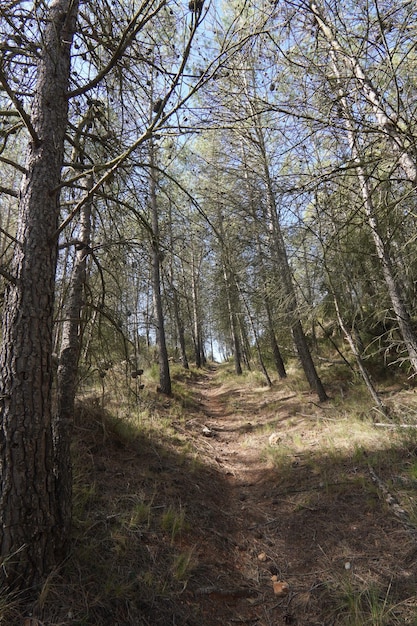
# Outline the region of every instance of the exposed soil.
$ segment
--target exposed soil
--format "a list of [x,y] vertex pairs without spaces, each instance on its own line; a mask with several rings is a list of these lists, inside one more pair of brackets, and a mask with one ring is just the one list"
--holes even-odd
[[[269,388],[218,382],[215,368],[186,383],[192,396],[183,401],[182,415],[176,417],[177,400],[160,397],[155,402],[155,418],[169,421],[169,434],[145,431],[131,441],[119,422],[105,419],[100,408],[83,404],[77,423],[76,532],[74,556],[54,590],[61,605],[51,609],[51,594],[39,613],[43,624],[113,626],[233,626],[237,624],[314,626],[359,625],[361,617],[348,618],[349,612],[372,612],[372,604],[384,615],[382,619],[362,623],[378,625],[417,624],[417,541],[412,519],[414,493],[417,485],[407,470],[416,463],[417,444],[401,442],[401,433],[369,429],[349,431],[349,423],[341,418],[345,435],[336,440],[334,419],[329,407],[317,405],[314,395],[293,390],[283,382]],[[393,500],[389,505],[379,486],[389,484],[402,499],[403,516]],[[370,471],[374,471],[381,485],[374,484]]]
[[[300,405],[300,394],[291,393],[284,383],[273,390],[228,389],[226,385],[216,386],[212,372],[193,386],[200,397],[201,408],[194,421],[200,455],[221,477],[222,494],[216,494],[216,505],[221,512],[205,528],[206,539],[199,547],[199,564],[205,571],[204,580],[197,576],[190,583],[188,594],[201,607],[204,624],[236,624],[326,626],[336,623],[349,608],[343,602],[355,588],[372,595],[372,589],[393,593],[399,603],[410,604],[410,611],[402,610],[403,623],[417,623],[416,583],[417,570],[415,534],[399,520],[374,487],[361,459],[356,465],[351,452],[336,450],[324,451],[322,445],[323,429],[316,426],[327,410],[315,404],[315,398],[307,393]],[[385,461],[385,451],[372,450],[372,462],[383,477],[388,472],[391,456]],[[264,453],[269,443],[284,450],[278,466],[267,461]],[[274,581],[283,581],[288,592],[282,596],[274,593]],[[201,506],[212,508],[213,502],[209,493],[202,495]],[[202,426],[208,427],[207,439],[203,442]],[[341,599],[341,607],[334,605],[334,595]],[[393,612],[392,619],[377,623],[397,623]],[[287,448],[286,441],[289,437],[293,445]]]

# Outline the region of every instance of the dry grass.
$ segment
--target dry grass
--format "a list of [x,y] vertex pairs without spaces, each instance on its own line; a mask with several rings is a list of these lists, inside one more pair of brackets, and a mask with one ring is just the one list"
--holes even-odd
[[[113,373],[115,393],[87,393],[81,400],[76,415],[73,552],[67,562],[48,579],[37,605],[23,610],[17,601],[0,605],[0,623],[22,626],[30,611],[44,626],[166,626],[170,624],[216,626],[237,624],[316,626],[376,626],[417,625],[417,546],[413,526],[417,525],[414,498],[417,485],[417,430],[394,426],[401,418],[410,424],[417,419],[417,401],[412,390],[385,391],[394,417],[391,428],[374,427],[379,418],[361,387],[346,386],[341,393],[339,381],[332,388],[333,399],[321,406],[300,381],[278,382],[270,390],[252,373],[237,379],[226,366],[216,371],[179,373],[174,382],[174,396],[167,399],[154,391],[151,376],[140,397],[123,389],[123,380]],[[406,512],[402,520],[370,476],[370,466]],[[272,574],[290,583],[290,593],[281,599],[272,594]],[[212,428],[212,438],[201,436],[204,424]]]

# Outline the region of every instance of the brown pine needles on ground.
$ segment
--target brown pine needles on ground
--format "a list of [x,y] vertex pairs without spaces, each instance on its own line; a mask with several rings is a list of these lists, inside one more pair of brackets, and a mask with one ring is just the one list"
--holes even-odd
[[[413,429],[375,429],[370,402],[353,390],[342,398],[336,385],[332,400],[321,407],[302,385],[278,382],[269,390],[252,373],[236,379],[224,365],[204,371],[176,376],[173,397],[168,399],[146,387],[139,403],[109,392],[105,397],[80,398],[76,420],[73,553],[67,563],[50,577],[36,605],[28,608],[5,600],[0,612],[4,624],[63,626],[216,626],[293,624],[299,626],[387,626],[417,624],[417,546],[414,536],[395,514],[368,470],[370,466],[406,513],[409,526],[417,523],[414,499],[417,483],[417,436]],[[393,410],[401,404],[404,419],[415,419],[417,407],[411,390],[392,393],[389,400]]]

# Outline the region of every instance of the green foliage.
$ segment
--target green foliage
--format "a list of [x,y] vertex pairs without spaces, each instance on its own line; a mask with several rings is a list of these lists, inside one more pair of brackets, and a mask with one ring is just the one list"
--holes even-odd
[[185,510],[181,507],[177,508],[169,506],[167,510],[162,513],[161,520],[161,526],[164,531],[170,535],[172,543],[178,537],[187,528],[186,515]]
[[398,610],[400,606],[390,585],[385,590],[374,585],[364,589],[356,585],[354,581],[349,575],[345,578],[340,580],[338,585],[333,591],[334,599],[337,603],[335,607],[335,619],[334,623],[338,626],[403,626],[403,618],[398,616]]
[[179,581],[186,582],[190,576],[191,572],[195,568],[196,564],[195,552],[194,548],[190,548],[188,551],[182,552],[175,556],[174,561],[172,567],[173,574],[175,578]]
[[[54,182],[61,191],[60,217],[67,225],[60,231],[56,291],[46,301],[55,303],[53,336],[59,353],[63,315],[78,246],[77,210],[85,200],[84,166],[102,178],[92,198],[92,234],[79,331],[81,339],[79,389],[96,397],[89,416],[99,424],[94,441],[74,469],[74,530],[84,529],[100,495],[88,477],[90,462],[99,446],[114,446],[123,451],[135,445],[135,456],[156,440],[176,449],[176,463],[197,467],[196,456],[179,428],[199,405],[189,387],[199,374],[172,363],[173,393],[169,399],[152,393],[159,379],[157,325],[154,319],[154,302],[161,291],[170,356],[178,358],[180,344],[190,352],[201,341],[200,351],[214,345],[229,356],[237,341],[252,370],[236,378],[229,361],[220,370],[215,384],[229,386],[227,409],[240,409],[239,387],[268,394],[257,361],[273,367],[270,332],[274,331],[288,369],[285,390],[297,396],[287,411],[288,434],[279,449],[269,447],[265,455],[276,469],[289,470],[288,456],[303,450],[303,434],[296,431],[302,409],[309,420],[314,418],[302,403],[311,391],[294,357],[293,326],[300,320],[314,357],[321,356],[319,370],[332,398],[315,426],[321,437],[321,451],[312,455],[308,467],[318,469],[321,454],[332,471],[343,449],[351,462],[363,467],[366,459],[375,460],[372,419],[377,415],[340,327],[348,329],[376,386],[389,382],[406,388],[411,368],[402,324],[411,313],[410,334],[415,326],[417,263],[415,240],[415,176],[408,174],[404,158],[416,161],[411,139],[416,136],[415,42],[410,27],[417,18],[415,3],[404,2],[393,12],[390,3],[326,4],[323,19],[316,19],[312,2],[296,11],[285,3],[266,6],[229,4],[222,14],[204,6],[204,29],[199,28],[201,13],[184,4],[145,5],[139,15],[135,2],[112,2],[112,20],[99,1],[89,14],[79,13],[72,56],[70,83],[77,92],[60,132],[66,139],[63,185]],[[0,29],[5,52],[1,72],[0,115],[2,143],[0,242],[0,301],[18,285],[11,260],[22,233],[42,233],[45,223],[25,224],[19,212],[26,139],[37,145],[35,125],[43,116],[30,117],[31,101],[40,102],[35,68],[42,57],[45,17],[43,3],[33,3],[33,15],[25,3],[8,2]],[[183,506],[169,505],[159,519],[148,500],[139,498],[103,532],[103,549],[125,554],[134,532],[145,533],[153,525],[176,542],[188,524]],[[416,429],[399,429],[415,422],[415,408],[389,412],[392,437],[412,458],[417,448]],[[377,591],[370,589],[362,595],[350,590],[355,625],[373,606],[386,609]],[[168,570],[177,580],[185,580],[193,557],[185,550]],[[118,600],[134,593],[134,585],[107,580],[102,587]],[[151,284],[151,251],[156,249],[161,284]],[[35,351],[49,368],[50,347],[47,343]],[[149,204],[151,186],[157,186],[157,207]],[[93,100],[86,81],[97,76]],[[396,301],[404,303],[408,315],[398,314]],[[274,414],[280,411],[281,398],[269,407]],[[59,239],[50,236],[50,258]],[[1,353],[6,361],[14,351],[5,346]],[[158,467],[162,473],[165,450],[160,451]],[[415,479],[415,467],[411,460],[407,474]],[[161,578],[155,587],[166,590],[166,580]],[[104,576],[104,557],[96,570]],[[5,315],[5,324],[20,317]],[[324,484],[333,477],[323,471]],[[46,474],[43,485],[56,477]]]

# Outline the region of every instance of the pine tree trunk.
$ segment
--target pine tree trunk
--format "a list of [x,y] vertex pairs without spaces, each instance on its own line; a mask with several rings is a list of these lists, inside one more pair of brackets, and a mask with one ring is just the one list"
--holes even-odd
[[[57,526],[60,530],[58,536],[62,537],[62,543],[61,550],[63,559],[68,553],[72,514],[72,479],[71,446],[78,367],[81,343],[81,316],[83,304],[83,296],[86,279],[86,269],[90,243],[92,198],[82,206],[80,217],[80,230],[79,241],[64,310],[64,315],[57,381],[57,409],[53,424],[54,447],[55,457],[55,470],[57,482],[57,498],[59,506],[59,513]],[[87,184],[87,194],[93,185],[93,180],[92,175]]]
[[159,391],[167,395],[171,395],[172,390],[168,354],[166,341],[164,312],[163,309],[161,287],[161,273],[160,269],[161,257],[160,244],[159,221],[156,191],[156,170],[154,167],[154,148],[151,143],[151,161],[150,196],[153,235],[152,238],[152,280],[154,303],[157,325],[156,333],[157,337],[159,372]]
[[328,399],[327,395],[312,358],[310,349],[299,316],[297,302],[291,271],[280,226],[278,221],[269,173],[265,164],[265,172],[267,177],[268,199],[268,217],[270,224],[270,232],[273,257],[276,265],[277,274],[284,292],[286,313],[290,324],[295,346],[304,372],[311,389],[316,392],[320,401],[323,402]]
[[255,322],[249,306],[245,297],[236,279],[235,278],[236,287],[240,295],[242,301],[246,310],[247,315],[251,326],[252,332],[254,338],[256,350],[258,357],[260,367],[268,386],[270,387],[273,385],[266,367],[261,348]]
[[396,277],[392,260],[386,245],[379,233],[378,224],[376,218],[372,199],[362,167],[358,165],[358,176],[360,183],[365,209],[367,216],[378,258],[379,258],[388,292],[401,334],[408,354],[409,360],[415,374],[417,374],[417,337],[414,331],[409,311],[404,299],[401,287]]
[[181,361],[182,364],[185,369],[189,369],[189,365],[186,351],[185,332],[184,324],[182,320],[179,303],[178,295],[174,286],[173,289],[173,300],[174,314],[176,322],[178,334],[178,339],[180,347]]
[[263,293],[264,305],[267,317],[267,330],[269,337],[272,354],[275,368],[281,380],[287,377],[285,366],[277,340],[273,322],[270,298],[268,291],[265,267],[264,267],[262,250],[259,236],[257,236],[258,262],[260,264],[261,274],[261,279],[264,286]]
[[266,206],[271,248],[271,252],[275,267],[276,277],[283,291],[285,311],[302,368],[312,390],[316,392],[320,401],[326,401],[328,398],[312,358],[310,349],[299,317],[296,294],[291,271],[281,227],[278,217],[276,204],[262,125],[258,113],[251,100],[249,101],[254,117],[256,133],[261,161],[264,173],[264,179],[266,190]]
[[358,347],[358,343],[345,324],[341,315],[339,305],[335,294],[333,294],[333,299],[335,306],[336,313],[340,328],[344,334],[347,341],[356,360],[359,371],[372,398],[382,413],[387,417],[387,411],[382,402],[373,384],[370,376],[366,368],[362,358],[360,349]]
[[270,304],[268,295],[265,293],[265,309],[267,314],[268,326],[268,333],[270,338],[270,342],[275,366],[277,372],[280,378],[283,379],[287,377],[285,366],[278,344],[275,333],[273,324]]
[[388,292],[396,318],[414,373],[417,374],[417,337],[413,327],[408,307],[403,296],[403,291],[397,278],[392,259],[387,246],[381,235],[369,183],[359,149],[353,114],[347,100],[343,86],[342,77],[337,62],[335,50],[331,50],[332,67],[338,83],[338,92],[340,103],[345,116],[345,127],[348,141],[356,168],[364,209],[370,229],[378,258],[380,262]]
[[203,346],[203,340],[201,330],[201,326],[199,308],[199,293],[197,275],[197,271],[194,250],[192,250],[191,263],[191,273],[192,305],[192,316],[193,338],[196,368],[201,368],[205,362],[205,358]]
[[36,89],[31,114],[33,128],[20,195],[18,239],[12,266],[13,282],[9,284],[5,295],[2,344],[0,357],[1,389],[0,477],[1,483],[0,510],[0,553],[3,563],[0,575],[2,583],[10,588],[37,586],[57,563],[57,548],[60,542],[57,536],[57,492],[54,474],[51,386],[52,380],[52,336],[57,248],[56,232],[59,214],[59,192],[68,114],[67,94],[70,68],[70,50],[78,6],[75,0],[55,0],[50,6],[39,54]]
[[242,355],[238,331],[238,327],[235,314],[231,296],[231,283],[228,268],[227,269],[224,259],[223,262],[223,273],[225,284],[225,295],[227,303],[229,321],[230,333],[232,347],[236,374],[240,376],[243,372],[242,367]]

